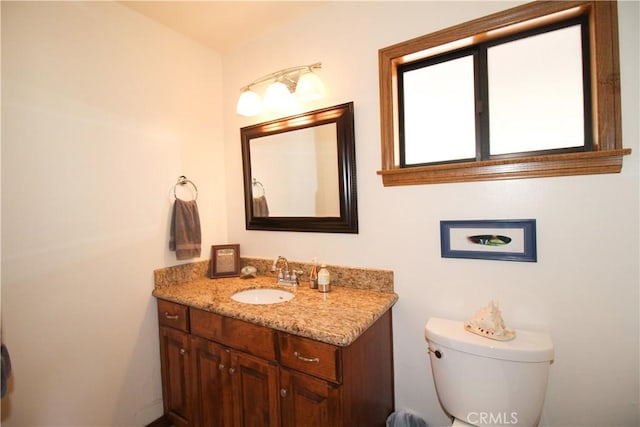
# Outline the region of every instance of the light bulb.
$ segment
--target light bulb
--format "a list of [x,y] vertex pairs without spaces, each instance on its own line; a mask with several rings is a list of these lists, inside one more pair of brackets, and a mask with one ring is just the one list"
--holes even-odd
[[294,98],[285,84],[281,82],[275,82],[267,87],[264,97],[264,103],[267,108],[276,110],[288,108],[293,106],[295,102]]
[[296,95],[300,100],[307,101],[317,100],[324,97],[325,93],[324,85],[319,77],[313,72],[309,71],[301,75],[298,81],[296,91]]
[[263,106],[260,97],[257,93],[248,89],[242,92],[238,100],[237,107],[237,113],[244,116],[253,116],[259,114],[263,111]]

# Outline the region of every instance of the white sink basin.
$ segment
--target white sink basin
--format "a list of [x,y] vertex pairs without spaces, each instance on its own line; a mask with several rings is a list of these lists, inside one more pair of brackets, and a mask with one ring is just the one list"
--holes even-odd
[[293,293],[279,289],[263,288],[259,288],[257,289],[250,289],[234,293],[231,297],[235,301],[248,304],[273,304],[285,302],[290,300],[295,296]]

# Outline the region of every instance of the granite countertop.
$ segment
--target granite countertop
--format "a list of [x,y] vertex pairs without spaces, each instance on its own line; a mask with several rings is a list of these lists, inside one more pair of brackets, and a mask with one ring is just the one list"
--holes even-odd
[[[394,305],[398,298],[395,293],[338,286],[332,286],[330,293],[322,293],[303,284],[297,287],[277,285],[273,277],[259,276],[251,279],[231,278],[215,278],[197,277],[186,282],[164,287],[156,287],[153,292],[153,297],[178,303],[297,335],[340,346],[348,346],[381,316]],[[295,297],[290,301],[267,305],[255,305],[236,302],[230,298],[235,292],[252,288],[277,288],[294,293]]]

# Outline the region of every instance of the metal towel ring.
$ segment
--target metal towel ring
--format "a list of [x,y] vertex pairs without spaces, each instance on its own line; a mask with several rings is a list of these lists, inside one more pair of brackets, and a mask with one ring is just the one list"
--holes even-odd
[[253,186],[255,187],[259,187],[260,191],[261,189],[262,194],[254,194],[253,197],[255,198],[259,197],[264,196],[266,195],[264,187],[262,183],[254,178],[253,179]]
[[194,200],[197,200],[198,196],[198,191],[197,187],[192,181],[188,179],[184,176],[180,176],[177,182],[174,186],[173,193],[174,191],[174,198],[177,199],[176,189],[178,185],[184,185],[189,184],[194,188],[195,192]]

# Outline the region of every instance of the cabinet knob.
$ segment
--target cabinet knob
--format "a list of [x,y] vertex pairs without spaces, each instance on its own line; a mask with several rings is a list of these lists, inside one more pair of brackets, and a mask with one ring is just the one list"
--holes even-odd
[[229,374],[232,375],[235,373],[235,369],[233,368],[229,368]]
[[182,355],[186,354],[186,350],[183,348],[181,348],[179,352],[180,352],[181,356]]
[[281,388],[280,393],[281,397],[283,397],[283,398],[287,396],[287,390],[285,388]]
[[222,363],[220,363],[219,366],[219,370],[223,370],[225,369],[225,365]]

